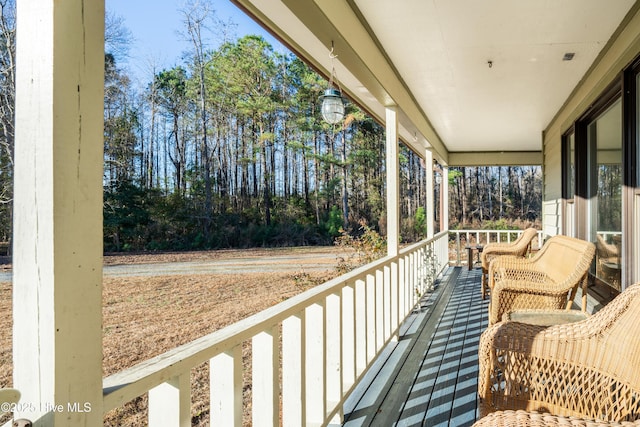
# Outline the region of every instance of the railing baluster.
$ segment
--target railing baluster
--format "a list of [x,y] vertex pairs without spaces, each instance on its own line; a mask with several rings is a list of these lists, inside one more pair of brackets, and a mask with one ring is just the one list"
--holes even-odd
[[400,292],[399,283],[398,285],[399,277],[399,270],[397,262],[392,262],[390,266],[390,275],[391,297],[390,305],[391,307],[391,331],[396,331],[400,323],[399,310],[401,305]]
[[423,289],[422,276],[421,272],[423,264],[422,261],[422,250],[418,250],[414,252],[414,265],[413,269],[414,279],[414,288],[416,291],[417,301],[419,301],[421,294],[422,296]]
[[252,425],[257,427],[262,426],[276,426],[279,422],[279,346],[278,331],[275,327],[255,335],[252,340],[252,394],[254,398],[252,402]]
[[326,366],[325,370],[326,380],[326,390],[327,410],[331,410],[338,405],[342,397],[342,382],[341,361],[342,345],[341,334],[342,330],[341,313],[341,300],[340,295],[332,294],[327,296],[325,304],[326,304],[326,331],[325,336]]
[[400,319],[403,319],[404,317],[406,303],[406,287],[405,264],[405,259],[402,255],[398,260],[398,293],[399,291],[398,300],[398,314]]
[[356,320],[355,297],[355,285],[350,285],[342,288],[342,370],[343,390],[348,390],[355,383],[356,377]]
[[305,337],[305,355],[304,364],[306,384],[305,385],[306,421],[303,425],[312,426],[321,425],[325,418],[326,412],[325,363],[326,359],[324,346],[326,330],[325,327],[325,312],[324,301],[310,305],[306,308]]
[[419,262],[419,254],[416,250],[412,254],[412,263],[411,267],[412,283],[412,289],[415,296],[414,305],[419,301],[421,291],[418,274]]
[[416,302],[416,298],[414,278],[414,258],[413,253],[409,253],[406,258],[407,262],[406,267],[406,278],[408,286],[408,289],[410,296],[409,306],[407,308],[407,312],[414,306]]
[[406,316],[413,304],[413,294],[411,288],[409,269],[410,262],[408,256],[404,256],[401,260],[403,264],[403,275],[401,283],[405,293],[404,298],[403,316]]
[[375,277],[375,317],[376,341],[375,352],[377,354],[384,344],[384,305],[385,301],[384,294],[384,276],[382,270],[377,270]]
[[442,257],[440,266],[443,267],[448,264],[449,260],[449,252],[448,237],[447,239],[443,239],[439,240],[439,244],[441,247],[441,255]]
[[282,371],[282,411],[283,427],[294,427],[303,425],[306,418],[306,404],[304,391],[305,377],[305,370],[303,365],[305,348],[304,344],[305,340],[305,318],[304,311],[298,314],[289,317],[282,322],[282,364],[284,368]]
[[418,301],[417,294],[416,270],[417,262],[416,264],[417,253],[413,252],[409,254],[409,280],[413,297],[411,306],[415,305]]
[[384,332],[383,336],[385,341],[391,336],[391,322],[392,324],[391,315],[391,306],[392,302],[391,291],[391,270],[390,266],[384,266],[383,271],[383,283],[384,305]]
[[237,345],[228,351],[220,354],[210,359],[211,425],[226,427],[240,427],[242,424],[242,392],[243,388],[242,369],[242,345]]
[[191,407],[190,392],[190,377],[189,372],[187,372],[149,390],[149,427],[156,427],[175,426],[186,427],[191,426],[191,416],[190,411]]
[[376,313],[375,277],[372,273],[366,276],[366,316],[367,322],[366,326],[367,358],[367,363],[373,360],[376,354],[376,321],[375,317]]
[[418,265],[416,266],[417,276],[418,283],[420,287],[420,291],[421,295],[427,290],[426,285],[427,277],[426,261],[427,257],[426,248],[422,247],[418,252]]
[[362,374],[366,368],[367,364],[367,314],[366,302],[367,294],[365,281],[359,279],[356,281],[355,288],[355,310],[356,314],[355,319],[355,336],[356,372],[358,376]]

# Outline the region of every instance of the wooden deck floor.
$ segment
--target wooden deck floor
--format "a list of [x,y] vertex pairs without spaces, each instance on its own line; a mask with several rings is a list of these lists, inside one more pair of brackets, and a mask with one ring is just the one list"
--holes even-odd
[[482,301],[480,295],[480,268],[469,271],[466,267],[449,267],[434,292],[423,297],[420,309],[415,311],[405,323],[398,342],[390,344],[345,404],[344,427],[369,426],[469,426],[475,421],[477,413],[478,344],[481,332],[486,328],[488,300]]

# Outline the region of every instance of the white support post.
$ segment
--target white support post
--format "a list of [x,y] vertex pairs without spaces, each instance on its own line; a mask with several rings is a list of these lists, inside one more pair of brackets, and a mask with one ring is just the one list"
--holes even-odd
[[219,354],[210,360],[210,400],[211,412],[210,410],[211,425],[223,427],[240,427],[242,424],[242,411],[243,407],[242,396],[243,387],[242,366],[242,345],[238,345],[227,352]]
[[441,213],[441,231],[449,230],[449,188],[448,171],[448,167],[444,167],[442,168],[441,193]]
[[102,205],[104,52],[104,0],[21,0],[17,3],[17,25],[15,139],[13,283],[13,386],[21,391],[22,399],[14,416],[33,420],[35,425],[60,426],[87,426],[102,425]]
[[189,371],[168,381],[154,388],[149,391],[149,427],[165,427],[172,426],[187,427],[191,426],[191,421],[190,378]]
[[262,332],[253,337],[252,342],[252,395],[256,397],[252,400],[252,425],[257,427],[264,426],[275,426],[279,424],[279,381],[279,346],[278,331],[275,327],[270,330]]
[[386,176],[387,198],[387,239],[388,255],[397,257],[399,249],[400,223],[399,194],[400,194],[399,181],[399,148],[397,107],[386,107]]
[[304,398],[304,386],[306,383],[306,371],[304,363],[305,359],[305,314],[302,312],[284,320],[282,324],[282,409],[283,427],[292,427],[304,425],[306,418],[306,402]]
[[434,180],[433,157],[433,153],[429,150],[425,150],[426,182],[426,222],[427,228],[426,233],[427,233],[426,237],[430,239],[434,237],[434,211],[435,207],[434,202]]

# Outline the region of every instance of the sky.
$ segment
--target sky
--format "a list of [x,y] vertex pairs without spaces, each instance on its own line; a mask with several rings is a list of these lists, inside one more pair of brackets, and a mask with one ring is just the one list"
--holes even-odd
[[[182,64],[183,51],[188,50],[190,46],[179,33],[184,31],[184,26],[182,22],[182,15],[179,11],[182,7],[184,0],[105,0],[106,11],[122,18],[124,26],[130,31],[133,39],[125,65],[141,83],[151,80],[152,68],[151,64],[155,64],[156,72]],[[238,38],[249,34],[262,35],[267,41],[273,45],[276,51],[285,52],[285,48],[267,32],[228,0],[211,0],[217,18],[225,22],[230,21],[236,25],[235,33]],[[213,39],[213,35],[206,45],[212,49],[220,42]]]

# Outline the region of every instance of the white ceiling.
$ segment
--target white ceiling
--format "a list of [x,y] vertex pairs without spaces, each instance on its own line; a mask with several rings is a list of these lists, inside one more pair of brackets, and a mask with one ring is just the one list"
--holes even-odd
[[[403,0],[399,1],[377,0],[354,0],[356,4],[404,81],[450,151],[499,151],[508,146],[523,150],[540,150],[542,132],[587,70],[633,4],[634,0],[538,0],[534,1],[510,0]],[[562,61],[566,52],[576,53],[572,61]]]
[[[289,0],[233,0],[319,70],[328,75],[331,66],[327,50],[335,42],[337,76],[344,91],[381,121],[385,119],[385,106],[396,104],[400,110],[400,134],[413,148],[432,147],[437,157],[446,157],[448,152],[541,151],[542,133],[589,68],[636,1],[631,0]],[[572,61],[563,61],[564,53],[575,53]]]

